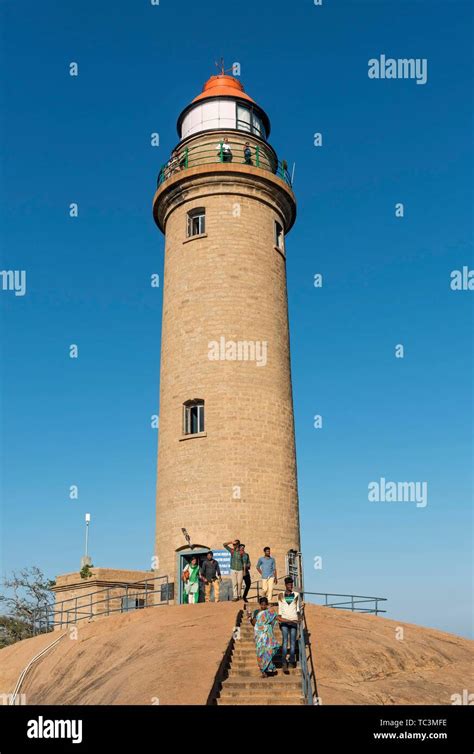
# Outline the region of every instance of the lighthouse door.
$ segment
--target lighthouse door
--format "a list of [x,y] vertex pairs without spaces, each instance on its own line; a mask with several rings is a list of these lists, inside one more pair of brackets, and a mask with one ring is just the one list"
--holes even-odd
[[[181,577],[184,569],[188,563],[190,563],[192,558],[196,557],[200,567],[210,548],[196,547],[192,549],[181,550],[177,553],[178,561],[179,597],[179,604],[184,604],[187,600],[183,581]],[[199,584],[199,602],[204,602],[204,588],[203,583],[200,579]]]

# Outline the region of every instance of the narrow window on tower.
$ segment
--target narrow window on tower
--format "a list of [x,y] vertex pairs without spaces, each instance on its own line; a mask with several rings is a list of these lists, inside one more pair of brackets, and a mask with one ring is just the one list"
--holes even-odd
[[264,131],[262,122],[260,118],[254,113],[252,113],[252,129],[255,134],[260,135],[264,135]]
[[190,237],[203,234],[205,233],[205,208],[198,208],[190,211],[187,215],[187,237]]
[[183,431],[185,435],[196,434],[204,432],[204,401],[200,399],[186,401],[183,406]]
[[248,108],[237,105],[237,129],[250,132],[251,130],[251,112]]
[[279,222],[275,220],[275,244],[279,249],[284,250],[284,237],[283,228]]

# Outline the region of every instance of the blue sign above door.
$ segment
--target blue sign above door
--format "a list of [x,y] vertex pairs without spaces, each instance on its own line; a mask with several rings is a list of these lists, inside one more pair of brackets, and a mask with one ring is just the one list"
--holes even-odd
[[230,568],[231,556],[230,552],[225,549],[222,550],[214,550],[213,552],[214,558],[219,564],[221,572],[221,576],[230,576]]

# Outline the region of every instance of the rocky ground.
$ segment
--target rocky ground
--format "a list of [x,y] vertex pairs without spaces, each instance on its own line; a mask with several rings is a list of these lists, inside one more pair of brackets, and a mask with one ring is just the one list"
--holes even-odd
[[[79,623],[77,638],[64,638],[29,674],[22,689],[29,704],[206,704],[217,671],[232,634],[238,609],[233,602],[161,607]],[[474,642],[448,633],[378,617],[308,605],[306,613],[311,636],[319,694],[322,704],[452,704],[452,695],[474,688]],[[30,639],[0,650],[0,693],[11,693],[21,671],[31,658],[61,634],[56,632]]]

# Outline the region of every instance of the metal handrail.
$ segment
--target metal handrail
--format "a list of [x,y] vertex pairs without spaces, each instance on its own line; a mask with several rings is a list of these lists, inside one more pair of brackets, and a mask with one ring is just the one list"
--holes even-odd
[[[260,592],[262,580],[260,579],[256,579],[253,581],[251,581],[251,589],[253,585],[256,590],[256,594],[250,595],[249,593],[249,599],[256,599],[257,601],[260,597]],[[278,578],[276,586],[275,584],[275,589],[279,589],[284,588],[284,578]]]
[[250,154],[245,152],[245,145],[237,142],[229,144],[231,152],[225,151],[223,141],[203,142],[191,147],[186,146],[173,152],[168,161],[161,166],[158,176],[157,183],[158,188],[169,178],[191,167],[216,163],[248,165],[250,167],[255,167],[275,174],[291,186],[292,182],[286,161],[276,159],[273,151],[253,142],[249,139]]
[[67,634],[63,634],[35,655],[21,672],[13,692],[10,698],[10,705],[15,705],[23,683],[25,678],[32,666],[59,643]]
[[[357,595],[333,593],[329,593],[309,592],[305,590],[305,595],[310,595],[321,596],[325,598],[324,607],[330,607],[338,609],[348,609],[354,612],[360,612],[369,613],[377,615],[380,613],[386,613],[387,611],[378,607],[378,602],[386,602],[388,598],[365,596],[367,595]],[[368,608],[356,607],[356,605],[369,602],[375,602],[375,608]],[[341,602],[328,602],[328,597],[344,597],[349,599]]]
[[299,648],[299,656],[302,679],[302,689],[305,702],[307,704],[313,705],[313,694],[311,684],[311,680],[308,668],[306,654],[306,648],[305,633],[306,623],[303,609],[301,620],[298,625],[298,630],[299,634],[298,638]]
[[[331,607],[337,609],[347,609],[353,612],[359,612],[373,614],[386,613],[386,610],[379,608],[379,602],[386,602],[387,598],[378,597],[376,596],[372,597],[364,595],[357,595],[333,593],[329,593],[309,592],[305,590],[303,595],[312,595],[324,597],[325,599],[324,607]],[[256,589],[256,593],[252,595],[249,594],[249,599],[259,600],[261,580],[257,579],[250,583]],[[344,597],[349,599],[339,602],[329,602],[328,597]],[[375,603],[375,607],[358,607],[363,603],[371,603]],[[283,579],[279,579],[276,588],[281,588]]]
[[[144,598],[144,603],[138,609],[169,604],[169,580],[167,575],[164,576],[152,577],[133,582],[118,582],[110,586],[44,606],[35,610],[32,616],[32,626],[33,634],[52,631],[57,626],[61,627],[76,623],[81,620],[117,612],[124,612],[129,611],[122,604],[116,608],[110,606],[112,600],[121,600],[129,597],[129,593],[136,597]],[[156,602],[147,600],[150,595],[161,593],[163,584],[166,584],[166,599]],[[148,582],[161,582],[158,588],[148,589]],[[106,592],[106,596],[102,599],[93,599],[93,597]],[[105,603],[106,607],[102,611],[97,611],[97,606]],[[67,608],[64,604],[73,602],[73,607]],[[139,585],[144,586],[144,590],[135,588]],[[116,592],[118,590],[125,590],[125,594]],[[85,603],[90,596],[90,604]],[[83,602],[79,607],[78,603],[79,599]],[[111,588],[116,593],[110,594]]]
[[311,634],[309,630],[307,622],[305,613],[303,611],[303,616],[305,636],[307,636],[308,640],[307,644],[308,648],[309,665],[308,670],[309,680],[312,693],[312,698],[313,704],[318,705],[320,704],[318,692],[316,673],[313,660],[313,652],[311,643],[310,638]]
[[[312,671],[309,670],[306,654],[306,642],[305,633],[307,633],[307,625],[303,607],[302,619],[298,624],[298,642],[300,665],[302,680],[302,690],[304,698],[306,704],[314,705],[314,697],[311,679],[313,674],[315,688],[316,690],[316,680],[314,674],[314,668],[312,667]],[[251,587],[254,583],[256,590],[256,595],[248,595],[252,598],[258,600],[261,580],[257,579],[251,582]],[[308,644],[311,663],[312,666],[311,650],[310,644]],[[277,579],[277,589],[280,583],[284,579]],[[300,592],[302,600],[306,593]]]

